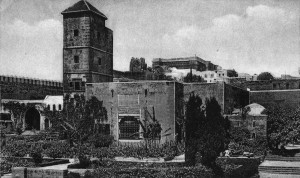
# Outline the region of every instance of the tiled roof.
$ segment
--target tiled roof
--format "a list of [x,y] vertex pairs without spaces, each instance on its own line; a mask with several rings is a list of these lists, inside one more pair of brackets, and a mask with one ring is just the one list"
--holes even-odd
[[75,12],[90,11],[105,18],[106,20],[107,18],[107,17],[93,6],[88,2],[85,0],[80,0],[80,1],[76,3],[72,6],[63,11],[62,14],[73,13]]

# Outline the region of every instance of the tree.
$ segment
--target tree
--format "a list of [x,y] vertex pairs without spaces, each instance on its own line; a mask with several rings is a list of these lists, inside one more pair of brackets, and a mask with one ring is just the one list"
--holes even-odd
[[226,146],[229,142],[229,135],[230,123],[228,119],[224,119],[221,112],[221,108],[215,98],[206,99],[205,108],[203,106],[202,101],[200,97],[193,94],[191,94],[189,100],[187,104],[186,113],[186,161],[188,165],[193,165],[197,162],[196,157],[197,153],[201,157],[200,162],[206,166],[215,167],[215,161],[219,154],[221,152],[225,150]]
[[296,143],[300,141],[300,134],[299,130],[300,126],[300,107],[295,108],[287,106],[288,105],[276,105],[278,106],[273,106],[268,108],[267,113],[268,117],[267,124],[267,129],[268,145],[270,149],[274,151],[278,151],[281,145],[281,147],[286,145],[289,143]]
[[190,72],[183,78],[183,81],[187,83],[200,82],[204,82],[204,80],[201,76],[195,75]]
[[99,101],[97,98],[93,97],[90,100],[86,101],[84,95],[74,95],[74,98],[70,98],[67,94],[64,99],[64,106],[62,111],[52,111],[47,108],[44,109],[44,113],[45,117],[49,119],[52,124],[53,129],[62,133],[65,132],[69,139],[71,146],[74,141],[78,143],[82,143],[85,140],[92,134],[96,132],[98,127],[96,126],[103,121],[107,119],[107,111],[103,106],[103,102]]
[[263,72],[258,75],[257,80],[273,80],[274,78],[272,74],[268,72]]
[[34,107],[34,105],[30,104],[25,105],[27,104],[16,102],[11,101],[7,103],[3,103],[4,109],[10,110],[8,111],[13,115],[12,119],[14,126],[14,127],[19,134],[22,132],[23,124],[23,120],[25,113],[30,107]]
[[231,70],[228,70],[228,77],[238,77],[238,74],[235,70],[235,69]]
[[202,99],[198,96],[193,93],[191,93],[189,97],[189,99],[186,105],[186,120],[185,125],[186,129],[186,140],[185,145],[186,143],[185,156],[185,161],[187,165],[191,165],[191,166],[196,164],[196,158],[198,143],[199,132],[198,131],[205,121],[204,111],[202,107]]
[[229,142],[229,135],[230,125],[229,120],[225,119],[222,115],[221,111],[221,107],[218,103],[216,99],[213,97],[214,98],[206,99],[205,106],[206,104],[205,111],[205,121],[201,129],[197,130],[202,134],[199,134],[199,140],[200,138],[198,149],[199,152],[202,157],[201,160],[202,164],[212,167],[215,167],[215,161],[219,154],[225,150],[226,146]]

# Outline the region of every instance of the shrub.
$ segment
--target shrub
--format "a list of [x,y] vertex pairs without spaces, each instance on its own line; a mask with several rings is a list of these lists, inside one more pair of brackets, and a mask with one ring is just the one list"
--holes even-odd
[[58,141],[54,141],[49,144],[47,144],[47,149],[45,150],[45,154],[54,159],[59,158],[61,158],[65,156],[68,157],[72,156],[73,154],[70,154],[70,152],[72,153],[72,149],[70,149],[69,145],[67,143]]
[[20,157],[24,157],[25,155],[30,153],[31,143],[24,141],[20,140],[22,141],[8,142],[7,143],[5,149],[3,151],[5,155],[10,156]]
[[37,144],[33,144],[35,145],[32,145],[30,155],[33,159],[34,163],[37,165],[41,163],[42,163],[43,159],[42,153],[43,149],[42,149],[41,145]]
[[114,139],[113,136],[110,135],[96,134],[89,137],[89,142],[93,144],[94,144],[94,145],[96,148],[101,147],[108,147],[112,144]]

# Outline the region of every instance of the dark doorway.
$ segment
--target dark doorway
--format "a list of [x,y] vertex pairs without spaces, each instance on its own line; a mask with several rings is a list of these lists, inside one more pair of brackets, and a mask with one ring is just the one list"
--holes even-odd
[[25,121],[26,125],[25,130],[30,130],[34,129],[36,130],[40,130],[40,115],[38,111],[34,108],[29,108],[31,109],[28,109],[25,115]]
[[44,123],[45,125],[45,129],[48,129],[49,127],[49,119],[45,119]]

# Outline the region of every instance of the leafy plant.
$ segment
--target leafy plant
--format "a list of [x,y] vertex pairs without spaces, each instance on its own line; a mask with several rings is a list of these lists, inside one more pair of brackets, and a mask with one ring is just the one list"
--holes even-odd
[[41,145],[37,144],[33,144],[31,147],[31,150],[30,155],[33,159],[34,163],[37,165],[41,163],[42,163],[43,159],[42,153],[43,149],[42,149]]
[[108,147],[112,144],[114,139],[113,136],[109,135],[97,134],[95,134],[89,137],[89,142],[93,144],[96,148],[101,147]]

